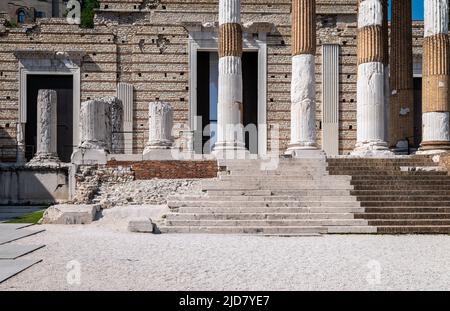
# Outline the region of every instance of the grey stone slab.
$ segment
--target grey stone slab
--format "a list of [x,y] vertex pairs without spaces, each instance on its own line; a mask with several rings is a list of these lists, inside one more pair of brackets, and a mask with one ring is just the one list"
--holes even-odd
[[39,259],[15,259],[13,260],[4,260],[0,261],[0,283],[1,283],[26,269],[39,262],[43,260]]
[[[46,245],[18,245],[10,243],[0,245],[0,260],[1,260],[15,259],[35,251],[45,246]],[[0,261],[0,266],[1,264],[2,261]]]
[[41,232],[45,231],[44,229],[40,230],[33,230],[19,229],[21,230],[17,230],[8,232],[3,232],[0,236],[0,245],[10,242],[27,237]]
[[9,230],[16,230],[29,227],[35,225],[31,223],[1,223],[0,226],[0,231]]

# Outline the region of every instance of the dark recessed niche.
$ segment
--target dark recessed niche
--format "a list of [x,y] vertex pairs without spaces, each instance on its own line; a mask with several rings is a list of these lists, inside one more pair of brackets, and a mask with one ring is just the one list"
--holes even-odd
[[345,97],[342,101],[344,104],[346,101]]
[[350,102],[353,103],[354,101],[354,99],[350,99]]
[[6,99],[9,100],[11,99],[10,96],[6,96]]
[[88,77],[90,75],[86,74],[85,73],[85,77]]
[[5,125],[5,128],[9,128],[10,126],[9,122],[8,124],[7,122]]
[[164,76],[167,77],[167,73],[164,73]]
[[90,100],[91,98],[92,97],[87,97],[87,100]]
[[270,102],[274,102],[273,98],[270,98]]
[[142,77],[142,73],[139,72],[138,75],[140,77]]
[[353,128],[352,125],[349,125],[349,129],[351,130]]
[[281,42],[282,47],[283,46],[285,45],[285,41],[283,39]]
[[183,102],[184,102],[185,99],[184,98],[180,98],[180,101]]
[[342,43],[344,46],[347,45],[347,41],[342,41]]
[[110,7],[108,5],[104,5],[104,9],[108,9]]
[[347,74],[347,79],[350,79],[351,77],[350,73],[348,76]]
[[158,97],[156,97],[155,100],[158,101],[161,99]]
[[184,72],[182,72],[181,71],[180,76],[183,76],[184,74]]
[[164,6],[163,4],[162,9],[165,10],[166,8],[165,4]]
[[0,72],[0,76],[3,76],[3,72]]
[[92,55],[95,56],[97,55],[95,51]]
[[184,88],[188,91],[189,89],[189,87]]

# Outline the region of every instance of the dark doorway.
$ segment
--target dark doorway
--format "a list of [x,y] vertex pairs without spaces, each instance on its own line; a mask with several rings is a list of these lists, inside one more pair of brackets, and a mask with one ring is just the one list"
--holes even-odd
[[39,89],[52,89],[57,91],[57,149],[60,160],[64,162],[70,162],[70,158],[73,151],[73,77],[70,75],[27,75],[27,121],[25,131],[26,155],[26,159],[29,160],[33,157],[36,151],[37,135],[37,97]]
[[420,76],[419,78],[415,78],[413,79],[414,83],[414,147],[418,149],[422,140],[422,79]]
[[[217,118],[218,84],[218,56],[217,52],[204,52],[202,51],[197,53],[197,117],[201,117],[201,124],[198,122],[195,136],[194,147],[196,153],[210,153],[216,140],[215,137]],[[242,58],[243,86],[243,122],[244,127],[253,124],[257,130],[258,124],[258,52],[244,52]],[[250,153],[257,154],[258,150],[257,144],[249,144],[250,133],[246,132],[245,137],[246,148],[249,149]],[[199,143],[201,140],[201,147]]]
[[[244,126],[252,124],[258,127],[258,52],[245,52],[242,56],[243,89],[243,108],[244,106],[243,120]],[[250,144],[250,132],[246,131],[245,134],[245,141],[246,147],[250,152],[252,154],[258,154],[257,136],[256,139],[256,143]]]

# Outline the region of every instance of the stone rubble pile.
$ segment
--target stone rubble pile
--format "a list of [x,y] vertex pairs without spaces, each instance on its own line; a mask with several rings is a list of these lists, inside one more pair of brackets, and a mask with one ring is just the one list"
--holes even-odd
[[97,195],[92,201],[95,203],[99,203],[104,208],[109,208],[114,206],[129,205],[137,205],[148,204],[159,205],[167,203],[167,197],[171,195],[188,193],[191,194],[201,194],[201,184],[199,180],[177,179],[154,179],[150,180],[139,180],[122,183],[108,182],[102,183],[97,193]]

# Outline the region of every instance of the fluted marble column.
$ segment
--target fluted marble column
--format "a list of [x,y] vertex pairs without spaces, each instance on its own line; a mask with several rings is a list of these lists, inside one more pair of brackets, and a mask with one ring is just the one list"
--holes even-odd
[[242,110],[243,112],[242,67],[241,59],[242,53],[242,31],[240,13],[240,0],[219,0],[219,72],[218,83],[217,140],[213,151],[217,155],[224,151],[245,150],[245,146],[241,118]]
[[171,147],[173,142],[172,136],[171,134],[173,126],[173,110],[169,103],[162,102],[151,102],[149,105],[149,137],[144,153],[146,153],[152,149],[167,149]]
[[357,88],[357,142],[353,154],[361,156],[377,156],[390,155],[385,139],[386,125],[386,103],[385,99],[386,81],[385,55],[384,42],[382,33],[383,27],[383,6],[381,0],[359,0],[358,15],[357,56],[358,69]]
[[316,142],[315,116],[316,112],[315,89],[315,65],[316,43],[316,0],[292,0],[292,69],[291,92],[291,139],[290,144],[286,153],[294,155],[299,150],[317,149]]
[[81,148],[86,149],[109,151],[111,136],[111,107],[108,102],[101,99],[87,100],[81,104],[80,112]]
[[449,65],[448,10],[448,0],[426,0],[424,3],[424,38],[423,48],[422,109],[423,134],[420,152],[425,153],[433,153],[445,151],[450,149],[449,114]]
[[391,32],[390,67],[390,86],[391,90],[390,107],[389,132],[389,145],[400,151],[408,147],[407,139],[412,146],[414,139],[414,98],[413,75],[412,31],[412,13],[411,0],[392,0],[391,13],[392,11]]
[[37,148],[36,153],[30,163],[34,164],[43,164],[47,162],[59,162],[57,151],[57,94],[55,90],[42,89],[38,91],[37,104]]

